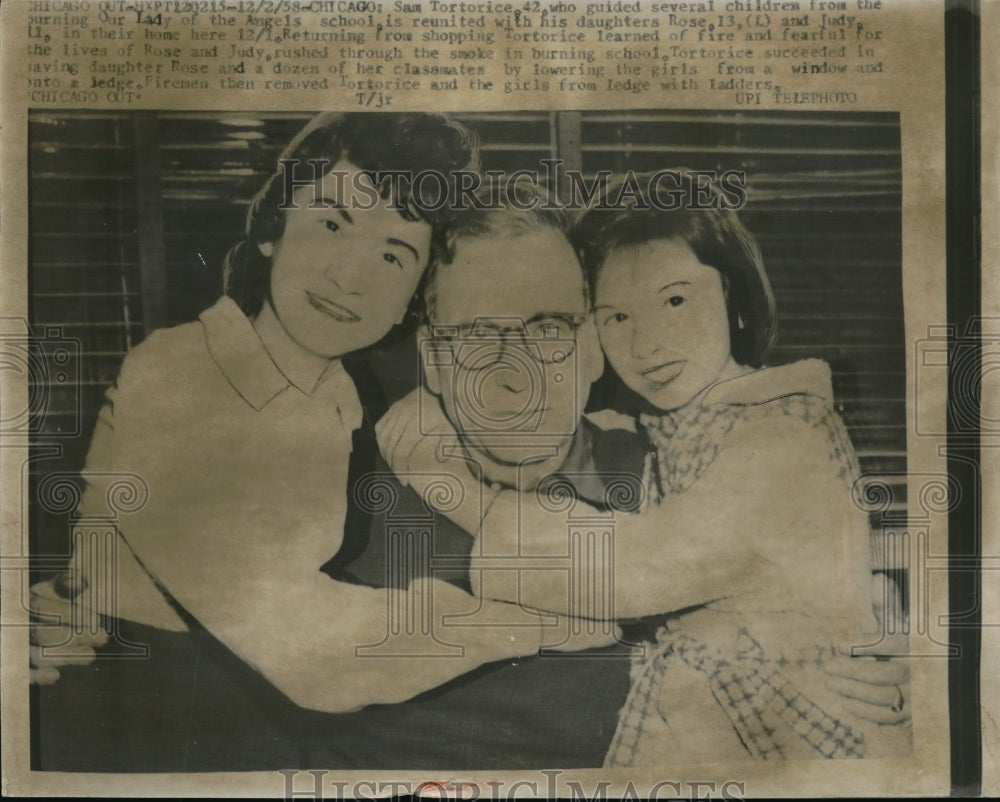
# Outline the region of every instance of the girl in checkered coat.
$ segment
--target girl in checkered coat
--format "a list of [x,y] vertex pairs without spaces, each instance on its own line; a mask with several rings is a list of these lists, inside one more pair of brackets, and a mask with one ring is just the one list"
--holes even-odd
[[836,674],[845,648],[879,641],[872,608],[868,518],[851,499],[859,469],[845,427],[834,408],[829,367],[817,359],[776,367],[761,366],[775,335],[775,304],[757,244],[727,204],[733,198],[699,191],[696,181],[683,172],[672,174],[684,192],[656,197],[657,183],[646,183],[631,208],[593,209],[579,223],[581,248],[592,287],[596,325],[605,355],[623,383],[645,403],[636,425],[649,442],[643,518],[665,517],[681,561],[702,586],[702,593],[649,593],[641,613],[692,605],[670,615],[633,666],[632,687],[606,760],[610,766],[740,759],[781,759],[883,756],[905,751],[909,742],[901,689],[873,687],[872,694],[900,693],[881,724],[865,719],[866,700],[839,696]]

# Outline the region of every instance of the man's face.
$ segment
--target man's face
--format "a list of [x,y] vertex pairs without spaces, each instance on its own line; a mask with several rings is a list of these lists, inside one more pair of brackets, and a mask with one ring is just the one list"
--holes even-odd
[[453,263],[442,266],[435,280],[436,301],[432,334],[446,337],[433,342],[434,358],[427,358],[426,370],[429,388],[440,395],[447,415],[473,452],[502,467],[542,461],[553,470],[563,463],[591,387],[602,362],[587,312],[580,264],[564,235],[549,227],[511,238],[473,237],[457,241]]
[[292,195],[298,207],[286,210],[284,233],[275,243],[262,243],[261,252],[272,259],[270,284],[272,305],[282,326],[293,340],[312,353],[331,358],[364,348],[380,340],[403,317],[429,259],[431,227],[423,220],[407,220],[392,208],[391,200],[379,199],[372,209],[372,193],[355,193],[353,180],[368,183],[353,164],[342,160],[333,166],[332,173],[347,173],[342,179],[331,175],[322,182],[323,208],[312,208],[314,197],[320,195],[313,186],[299,186]]

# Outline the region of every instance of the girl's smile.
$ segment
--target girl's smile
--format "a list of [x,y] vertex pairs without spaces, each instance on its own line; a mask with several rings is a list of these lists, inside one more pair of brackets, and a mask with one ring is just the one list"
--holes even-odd
[[641,375],[651,384],[664,387],[678,377],[685,367],[686,360],[672,361],[641,371]]

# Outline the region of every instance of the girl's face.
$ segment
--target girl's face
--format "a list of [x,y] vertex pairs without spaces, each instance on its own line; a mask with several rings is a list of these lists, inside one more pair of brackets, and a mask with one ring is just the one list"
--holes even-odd
[[[270,283],[273,309],[288,335],[305,350],[330,359],[371,345],[381,339],[404,315],[429,259],[432,227],[422,220],[408,221],[395,210],[391,202],[380,198],[366,177],[352,164],[342,159],[320,185],[301,185],[293,191],[295,207],[286,211],[283,236],[274,243],[261,243],[261,252],[272,260]],[[358,192],[356,188],[363,185],[369,192]]]
[[613,252],[606,260],[598,276],[595,292],[595,314],[602,347],[612,366],[628,387],[662,410],[676,409],[686,404],[707,387],[737,368],[732,358],[726,301],[720,272],[701,263],[689,246],[680,239],[653,241],[638,247]]

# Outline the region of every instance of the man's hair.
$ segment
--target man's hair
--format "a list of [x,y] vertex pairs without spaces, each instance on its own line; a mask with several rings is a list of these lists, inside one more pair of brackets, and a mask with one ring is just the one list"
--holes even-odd
[[[446,115],[421,113],[326,112],[314,117],[282,152],[274,171],[253,199],[247,211],[244,240],[233,247],[224,259],[223,290],[250,316],[255,315],[269,296],[271,260],[260,252],[259,244],[279,241],[284,231],[287,176],[284,171],[290,168],[295,185],[311,182],[316,177],[310,160],[326,160],[325,174],[342,158],[374,178],[376,173],[386,171],[404,171],[411,177],[425,171],[435,171],[450,181],[458,171],[478,171],[479,148],[475,134]],[[394,180],[389,176],[376,184],[383,199],[395,189],[397,196],[390,199],[407,219],[423,219],[432,226],[431,261],[444,245],[443,232],[450,210],[446,204],[437,210],[429,210],[410,201],[412,189],[408,179]],[[420,311],[411,306],[411,314]]]
[[[475,193],[477,203],[456,210],[445,231],[444,246],[431,264],[426,277],[423,294],[427,321],[433,323],[436,309],[437,282],[440,278],[441,268],[454,262],[458,242],[463,239],[482,238],[501,240],[516,238],[547,228],[557,230],[571,245],[572,218],[568,212],[554,201],[544,189],[527,181],[510,185],[486,184]],[[586,298],[586,283],[581,272],[581,284]],[[484,264],[482,270],[490,270],[492,265]]]
[[[630,203],[626,208],[601,208],[601,203],[593,206],[581,216],[574,227],[573,238],[580,254],[593,296],[600,273],[608,258],[617,252],[636,249],[658,240],[679,240],[687,244],[701,263],[714,268],[721,274],[729,323],[732,357],[740,364],[759,368],[776,337],[776,306],[757,241],[734,212],[710,201],[696,206],[690,202],[665,210],[661,199],[649,199],[650,180],[638,180],[632,184]],[[704,186],[684,170],[676,170],[687,200],[704,196]]]

